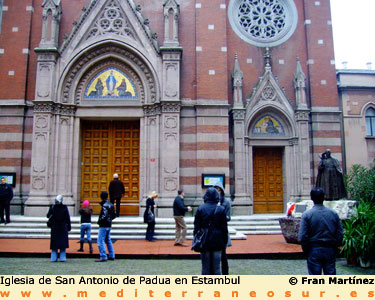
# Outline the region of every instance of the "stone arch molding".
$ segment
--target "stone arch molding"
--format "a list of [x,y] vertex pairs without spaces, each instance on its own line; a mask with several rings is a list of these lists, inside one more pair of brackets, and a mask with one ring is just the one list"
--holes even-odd
[[158,101],[158,86],[156,77],[149,66],[136,54],[126,49],[113,44],[107,44],[93,49],[83,54],[73,62],[63,78],[62,84],[59,90],[59,96],[60,102],[68,104],[73,104],[77,105],[81,104],[85,87],[90,79],[99,71],[107,66],[114,66],[122,70],[132,78],[138,90],[138,101],[143,104],[152,104]]
[[250,98],[246,102],[245,128],[250,137],[251,135],[251,131],[256,121],[260,116],[268,113],[273,114],[281,120],[285,129],[285,137],[292,137],[296,136],[296,130],[294,114],[294,110],[291,104],[287,98],[284,92],[280,87],[276,79],[273,75],[270,67],[266,67],[265,73],[260,79],[258,84]]

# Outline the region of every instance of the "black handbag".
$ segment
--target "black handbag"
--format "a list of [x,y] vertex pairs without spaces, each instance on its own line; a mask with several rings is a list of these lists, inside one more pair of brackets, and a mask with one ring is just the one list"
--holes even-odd
[[51,228],[53,223],[52,219],[53,217],[53,210],[54,206],[51,207],[52,213],[48,219],[47,222],[47,227]]
[[202,228],[197,231],[193,238],[192,246],[191,250],[193,250],[196,252],[201,252],[204,250],[206,242],[208,230],[208,228]]
[[155,216],[153,212],[152,214],[151,208],[151,206],[148,211],[146,221],[147,219],[147,223],[150,223],[155,222]]
[[209,223],[208,227],[200,228],[194,236],[193,239],[192,246],[191,250],[194,250],[196,252],[201,252],[205,250],[206,246],[206,242],[209,230],[210,230],[212,222],[213,217],[216,213],[217,207],[216,207],[213,214],[210,217]]

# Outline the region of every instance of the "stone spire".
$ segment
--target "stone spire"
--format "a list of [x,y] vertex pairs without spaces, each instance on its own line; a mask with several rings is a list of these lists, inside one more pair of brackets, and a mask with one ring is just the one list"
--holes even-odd
[[163,47],[168,47],[173,46],[177,47],[181,45],[179,45],[179,38],[178,33],[179,25],[180,5],[177,0],[164,0],[163,4],[164,10],[164,43]]
[[232,73],[233,85],[233,107],[236,108],[243,108],[242,93],[242,88],[243,84],[242,81],[243,77],[243,73],[240,68],[238,60],[238,56],[239,55],[235,54],[235,61],[234,68]]
[[57,49],[58,47],[60,23],[62,12],[61,0],[45,0],[42,5],[43,9],[42,18],[43,22],[42,29],[42,37],[41,41],[39,45],[39,49]]
[[272,60],[270,52],[270,49],[267,47],[265,50],[264,58],[265,64],[265,70],[267,71],[271,71],[272,65]]
[[303,71],[301,66],[299,57],[297,57],[296,72],[295,70],[294,77],[294,87],[295,91],[296,103],[298,109],[305,109],[307,108],[306,95],[306,77]]

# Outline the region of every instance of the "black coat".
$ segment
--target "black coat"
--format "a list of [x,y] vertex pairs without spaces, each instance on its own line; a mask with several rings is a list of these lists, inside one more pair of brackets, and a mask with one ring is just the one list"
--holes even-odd
[[69,248],[69,244],[68,233],[71,229],[71,224],[69,212],[67,206],[62,204],[58,205],[51,206],[47,214],[47,218],[50,218],[52,225],[51,230],[50,249],[56,250],[57,249],[62,249]]
[[188,210],[188,207],[184,205],[184,200],[181,196],[177,196],[174,201],[173,206],[173,210],[174,216],[185,216],[185,212],[189,211]]
[[0,202],[7,203],[9,203],[13,198],[13,189],[11,185],[7,183],[4,184],[0,183]]
[[146,208],[143,216],[144,218],[144,223],[148,223],[147,221],[148,209],[149,211],[149,208],[154,215],[154,208],[155,202],[153,198],[147,198],[146,203]]
[[107,200],[105,200],[100,203],[101,207],[102,205],[101,211],[98,218],[98,222],[99,227],[105,227],[107,228],[112,226],[112,220],[116,218],[116,216],[114,206],[112,203]]
[[123,183],[117,178],[116,178],[112,180],[109,185],[109,192],[110,200],[113,200],[117,198],[121,198],[125,191]]
[[217,251],[225,249],[228,239],[228,235],[227,220],[225,210],[223,206],[218,206],[219,199],[219,195],[214,188],[209,188],[206,193],[204,199],[205,203],[203,205],[199,206],[196,212],[194,222],[194,236],[200,228],[208,228],[211,220],[211,227],[208,233],[205,251]]

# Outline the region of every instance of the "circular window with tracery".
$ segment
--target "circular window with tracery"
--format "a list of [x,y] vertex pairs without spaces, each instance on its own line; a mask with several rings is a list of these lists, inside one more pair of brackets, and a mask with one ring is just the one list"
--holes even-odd
[[291,37],[296,28],[298,19],[297,10],[293,0],[231,0],[228,9],[228,17],[232,28],[240,38],[253,45],[261,47],[273,47],[281,44]]

